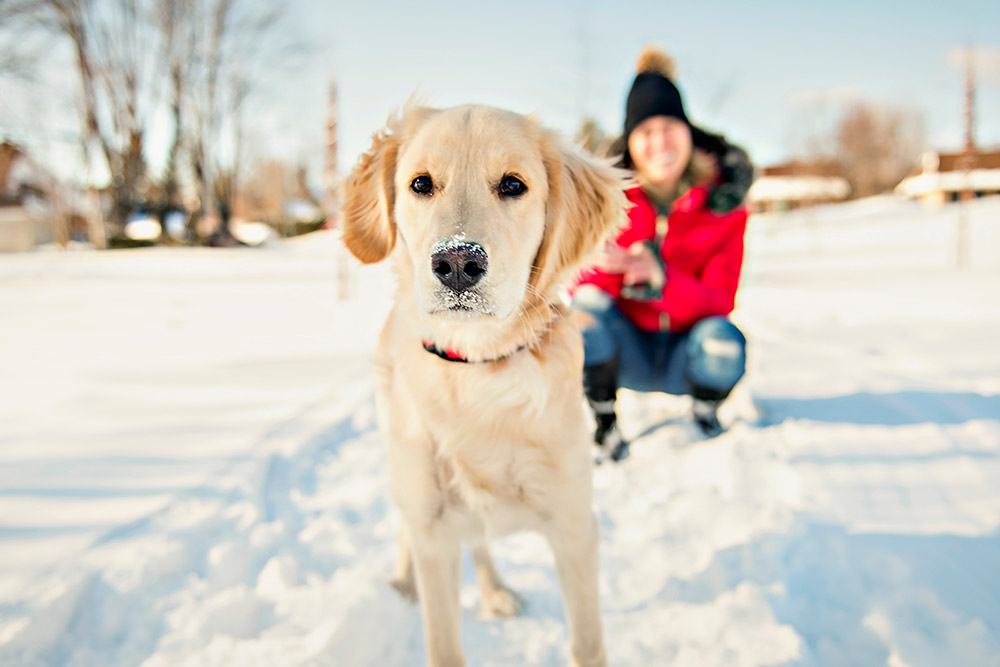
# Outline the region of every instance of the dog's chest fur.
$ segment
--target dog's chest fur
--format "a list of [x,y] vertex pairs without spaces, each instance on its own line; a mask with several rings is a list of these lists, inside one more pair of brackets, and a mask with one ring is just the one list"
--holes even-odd
[[[535,526],[547,520],[550,495],[579,475],[575,461],[590,461],[565,450],[568,445],[586,449],[586,433],[579,377],[582,354],[578,337],[571,322],[558,322],[539,349],[523,350],[498,363],[464,364],[445,361],[421,349],[413,349],[393,362],[392,381],[412,400],[411,418],[418,420],[433,444],[430,465],[434,479],[427,481],[440,489],[444,511],[456,517],[472,515],[482,523],[488,534],[498,535]],[[389,420],[403,419],[404,415],[388,415]]]

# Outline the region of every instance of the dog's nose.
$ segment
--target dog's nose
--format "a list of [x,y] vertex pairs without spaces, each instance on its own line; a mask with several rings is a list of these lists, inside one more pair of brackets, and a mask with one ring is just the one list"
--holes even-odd
[[431,259],[432,270],[440,282],[451,289],[458,291],[466,290],[478,283],[487,270],[488,264],[488,256],[484,249],[478,243],[446,241],[438,244],[434,247]]

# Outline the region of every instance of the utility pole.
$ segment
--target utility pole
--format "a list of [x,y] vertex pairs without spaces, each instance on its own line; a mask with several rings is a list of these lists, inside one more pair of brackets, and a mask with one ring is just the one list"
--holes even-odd
[[966,50],[965,87],[965,107],[964,111],[965,127],[965,144],[961,160],[961,172],[963,176],[964,187],[959,196],[959,213],[956,246],[956,265],[960,270],[968,267],[970,246],[969,213],[967,204],[974,196],[971,186],[971,171],[975,166],[977,151],[975,140],[975,96],[976,92],[975,73],[975,49],[970,45]]
[[[326,191],[324,206],[327,217],[326,228],[333,229],[339,227],[339,205],[340,201],[337,153],[338,145],[337,123],[338,117],[338,101],[337,86],[335,82],[331,82],[329,89],[326,135],[327,141],[323,178],[323,183]],[[350,298],[352,290],[352,271],[351,260],[343,244],[338,242],[335,246],[337,297],[339,301],[346,301]]]
[[974,49],[971,45],[967,50],[965,81],[965,153],[971,155],[977,151],[975,140],[975,98],[976,94],[975,71],[975,53]]
[[323,175],[323,182],[326,192],[325,206],[329,226],[333,227],[338,226],[339,187],[337,153],[338,146],[337,133],[337,118],[338,114],[337,85],[332,81],[329,87],[328,108],[326,126],[326,136],[327,142]]

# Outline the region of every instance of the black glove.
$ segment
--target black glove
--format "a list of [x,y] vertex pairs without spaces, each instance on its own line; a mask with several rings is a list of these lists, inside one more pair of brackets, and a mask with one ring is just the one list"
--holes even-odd
[[715,157],[718,167],[717,183],[710,188],[708,196],[708,208],[713,212],[719,214],[727,214],[742,204],[754,179],[754,168],[747,153],[741,147],[728,143],[723,136],[706,133],[699,146]]

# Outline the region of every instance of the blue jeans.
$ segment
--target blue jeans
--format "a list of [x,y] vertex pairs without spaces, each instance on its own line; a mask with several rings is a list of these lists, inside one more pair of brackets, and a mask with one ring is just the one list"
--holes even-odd
[[701,393],[717,394],[720,399],[726,397],[745,372],[746,339],[740,330],[725,317],[717,316],[701,320],[689,331],[684,333],[650,332],[639,329],[621,312],[610,297],[604,299],[575,299],[573,306],[592,315],[595,321],[584,328],[585,366],[593,366],[618,359],[618,386],[644,392],[657,391],[673,394],[690,394],[697,387]]

